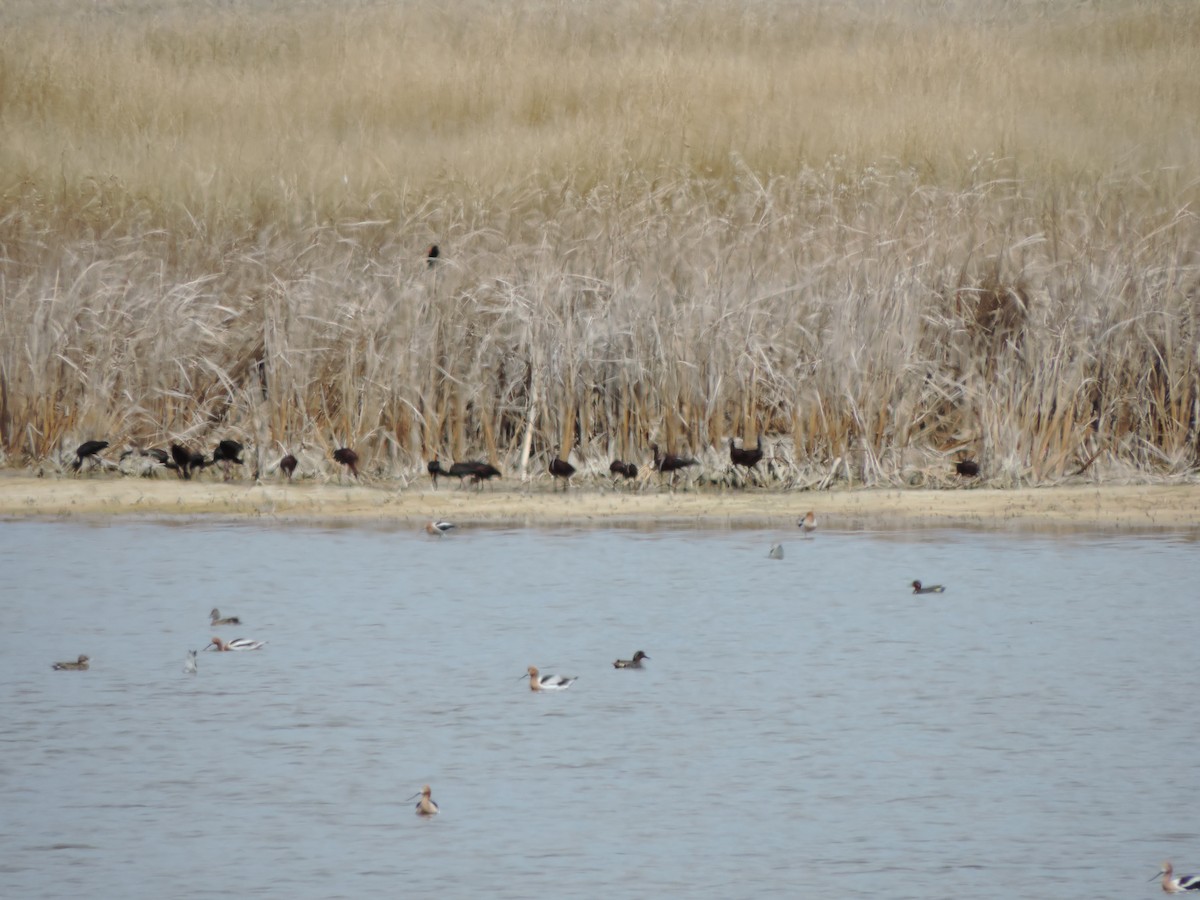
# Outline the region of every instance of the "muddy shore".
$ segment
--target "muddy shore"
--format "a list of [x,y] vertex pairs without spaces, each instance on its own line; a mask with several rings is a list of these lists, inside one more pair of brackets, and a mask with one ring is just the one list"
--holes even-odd
[[141,517],[148,518],[268,518],[294,522],[387,523],[420,525],[433,518],[445,518],[462,525],[764,527],[792,526],[809,509],[829,528],[890,528],[962,526],[992,528],[1114,530],[1157,529],[1180,530],[1200,529],[1200,484],[1087,486],[1022,489],[888,490],[868,489],[801,492],[692,490],[672,493],[655,488],[634,492],[598,486],[577,487],[565,494],[552,492],[548,484],[488,486],[481,491],[445,487],[436,491],[426,482],[405,487],[393,483],[351,484],[312,481],[293,484],[126,478],[103,476],[36,478],[24,473],[0,473],[0,516],[8,519]]

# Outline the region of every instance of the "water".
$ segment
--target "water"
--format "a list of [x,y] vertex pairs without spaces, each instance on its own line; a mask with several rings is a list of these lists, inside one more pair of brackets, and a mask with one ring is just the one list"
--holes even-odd
[[[390,896],[590,897],[647,895],[931,898],[1155,896],[1149,878],[1162,858],[1200,869],[1200,830],[1191,799],[1200,774],[1193,714],[1200,683],[1193,642],[1198,626],[1196,543],[1186,535],[1056,537],[945,531],[795,534],[769,531],[461,530],[439,540],[413,529],[0,522],[0,897],[56,898],[79,892],[128,898],[181,897],[208,890],[247,896],[307,898]],[[258,653],[200,653],[198,675],[182,673],[186,652],[217,634],[268,640]],[[535,696],[520,677],[528,665],[580,678],[568,692]],[[430,782],[442,815],[420,820],[406,799]],[[653,659],[643,671],[615,671],[610,663],[643,648]],[[51,672],[50,662],[90,654],[90,672]],[[206,620],[213,605],[246,624],[213,632]],[[945,595],[912,596],[911,579],[948,584]],[[766,559],[773,542],[784,542],[784,560]]]

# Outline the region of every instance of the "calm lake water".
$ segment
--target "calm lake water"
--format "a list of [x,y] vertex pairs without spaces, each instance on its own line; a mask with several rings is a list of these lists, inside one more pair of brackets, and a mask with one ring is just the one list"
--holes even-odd
[[[1200,870],[1200,750],[1196,727],[1200,566],[1194,535],[1033,536],[983,532],[798,533],[763,530],[460,530],[439,541],[415,530],[214,524],[0,522],[0,897],[175,898],[216,891],[258,897],[715,897],[1062,898],[1153,897],[1159,861]],[[202,648],[213,634],[268,640],[258,653],[200,653],[198,675],[182,673],[186,650]],[[580,678],[568,692],[535,695],[520,677],[528,665]],[[428,781],[443,813],[426,821],[406,799]],[[653,659],[643,671],[615,671],[610,663],[643,648]],[[90,654],[90,672],[52,672],[50,662]],[[207,623],[213,605],[246,624],[214,631]],[[911,579],[947,584],[943,595],[913,596]],[[784,560],[766,558],[773,542],[784,542]]]

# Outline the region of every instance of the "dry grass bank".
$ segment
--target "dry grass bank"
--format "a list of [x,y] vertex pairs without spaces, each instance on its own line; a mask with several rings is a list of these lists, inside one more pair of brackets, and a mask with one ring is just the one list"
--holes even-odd
[[[48,459],[92,436],[137,445],[246,439],[264,470],[287,449],[355,446],[373,473],[412,478],[427,457],[487,457],[508,471],[540,470],[561,445],[577,464],[601,469],[613,455],[647,462],[650,441],[704,456],[715,473],[729,437],[767,435],[781,483],[919,484],[969,453],[995,486],[1058,483],[1080,470],[1109,479],[1183,474],[1200,462],[1200,250],[1195,173],[1200,172],[1200,6],[1133,0],[1090,6],[1032,2],[938,3],[604,2],[472,5],[262,2],[205,7],[166,0],[93,4],[85,15],[63,16],[67,3],[6,3],[0,55],[0,444],[11,465]],[[426,267],[423,248],[437,241],[442,263]]]

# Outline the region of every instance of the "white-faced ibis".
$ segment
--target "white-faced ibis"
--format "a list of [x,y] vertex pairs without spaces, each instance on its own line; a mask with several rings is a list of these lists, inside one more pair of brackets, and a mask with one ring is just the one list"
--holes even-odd
[[440,254],[440,250],[438,244],[433,244],[427,249],[426,256],[427,267],[432,268],[436,266]]
[[291,481],[298,464],[297,458],[293,454],[288,453],[280,460],[278,466],[281,471],[283,471],[289,482]]
[[569,488],[571,479],[576,472],[576,468],[566,460],[557,455],[551,461],[548,467],[548,471],[556,479],[563,479],[564,483],[564,492]]
[[358,455],[353,449],[346,447],[342,447],[333,452],[332,457],[335,461],[345,466],[351,475],[357,480],[359,477],[357,466],[359,459]]
[[407,798],[406,802],[417,797],[421,798],[416,805],[416,814],[422,816],[429,816],[438,814],[440,810],[437,804],[432,799],[430,785],[424,785],[421,791]]
[[610,472],[614,477],[621,476],[628,480],[636,479],[638,476],[638,469],[636,465],[630,462],[626,462],[618,459],[613,461],[610,465]]
[[499,478],[503,476],[500,470],[490,464],[479,461],[469,463],[473,468],[471,476],[476,485],[494,478]]
[[243,461],[241,457],[244,447],[240,442],[228,439],[224,439],[219,442],[213,453],[212,463],[222,463],[225,479],[229,480],[231,464],[243,465]]
[[613,667],[619,669],[636,668],[638,669],[643,668],[642,661],[651,658],[641,650],[637,650],[631,659],[627,660],[623,659],[614,660]]
[[436,520],[430,522],[425,525],[425,529],[428,534],[435,536],[440,537],[456,527],[454,524],[447,521]]
[[174,443],[170,447],[170,454],[178,474],[182,479],[190,479],[192,471],[204,468],[207,464],[203,454],[191,450],[184,446]]
[[945,587],[939,584],[937,585],[923,586],[921,580],[914,580],[911,584],[913,588],[913,594],[919,594],[942,593],[945,591]]
[[66,671],[85,671],[89,669],[89,656],[80,653],[76,661],[61,662],[57,662],[52,665],[53,670]]
[[490,464],[479,461],[469,461],[453,463],[447,471],[436,458],[427,464],[427,468],[436,485],[438,476],[456,477],[460,479],[460,489],[465,486],[465,479],[470,478],[477,484],[495,477],[501,477],[501,471]]
[[72,463],[73,470],[79,471],[85,458],[91,457],[94,459],[98,458],[97,454],[109,446],[109,441],[90,440],[80,444],[76,451],[76,458]]
[[957,474],[966,478],[977,477],[980,473],[980,465],[975,461],[970,459],[967,459],[956,462],[955,466]]
[[654,468],[661,474],[670,474],[672,485],[674,481],[674,473],[691,466],[698,465],[698,461],[693,458],[678,456],[671,454],[662,455],[657,444],[650,444],[654,457]]
[[748,449],[738,448],[735,443],[735,438],[730,437],[729,441],[731,462],[736,466],[741,466],[752,470],[763,457],[762,440],[760,435],[757,440],[756,449]]

